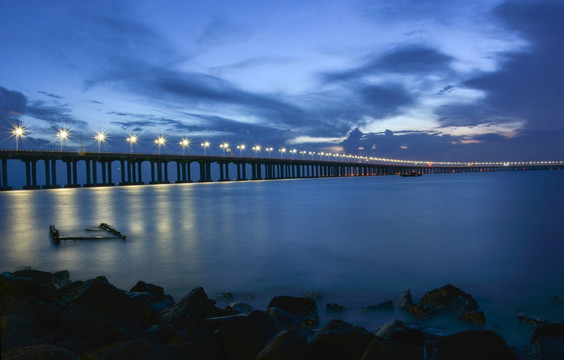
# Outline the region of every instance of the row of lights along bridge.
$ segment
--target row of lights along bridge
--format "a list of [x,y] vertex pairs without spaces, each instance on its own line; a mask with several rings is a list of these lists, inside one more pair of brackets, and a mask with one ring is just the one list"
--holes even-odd
[[[284,147],[277,149],[282,159],[286,152],[290,153],[293,159],[298,152],[304,160],[306,155],[314,159],[314,155],[318,155],[320,160],[324,157],[328,160],[330,159],[356,161],[372,161],[392,163],[407,163],[417,165],[428,163],[429,166],[435,165],[474,166],[502,165],[506,166],[533,165],[563,165],[564,161],[547,161],[525,162],[521,161],[513,162],[477,162],[473,163],[453,162],[441,162],[421,161],[380,158],[324,152],[317,152],[292,149],[288,150]],[[60,143],[60,149],[62,152],[64,143],[70,141],[71,134],[69,130],[65,128],[61,128],[56,132],[56,137]],[[19,150],[19,139],[25,137],[26,133],[26,128],[20,125],[15,125],[12,130],[12,135],[15,139],[16,145],[16,150]],[[98,153],[101,149],[101,145],[107,141],[108,137],[107,133],[103,132],[99,132],[93,137],[98,146]],[[158,136],[153,140],[158,149],[158,153],[161,154],[161,149],[167,144],[167,138],[164,136]],[[270,159],[271,153],[274,149],[273,147],[263,147],[259,145],[255,145],[250,149],[255,152],[255,157],[263,150],[267,152]],[[129,146],[131,154],[134,146],[139,140],[139,136],[132,134],[125,139]],[[182,154],[185,155],[187,149],[192,144],[189,138],[181,138],[179,144],[182,148]],[[227,142],[219,144],[219,147],[222,151],[223,156],[232,151]],[[204,156],[207,156],[207,150],[211,145],[210,141],[205,141],[200,144],[204,151]],[[239,152],[241,158],[247,145],[241,144],[235,147]]]

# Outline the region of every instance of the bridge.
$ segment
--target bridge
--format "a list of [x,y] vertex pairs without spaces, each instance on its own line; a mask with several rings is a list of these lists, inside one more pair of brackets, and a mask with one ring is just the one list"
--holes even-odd
[[[212,181],[212,166],[217,181],[269,180],[273,179],[392,175],[403,173],[417,172],[423,174],[528,170],[555,169],[559,170],[564,168],[564,161],[514,162],[489,162],[471,163],[415,161],[339,155],[335,154],[334,159],[291,159],[277,158],[163,154],[121,153],[68,151],[18,150],[0,150],[0,190],[11,190],[9,168],[8,163],[18,161],[25,166],[25,184],[22,189],[45,189],[65,187],[69,188],[126,185],[144,185],[149,174],[143,174],[149,168],[150,177],[149,184],[187,183]],[[57,176],[57,168],[64,173],[62,183]],[[119,183],[113,180],[116,169],[120,176]],[[38,177],[38,165],[43,174]],[[192,164],[197,164],[195,175]]]

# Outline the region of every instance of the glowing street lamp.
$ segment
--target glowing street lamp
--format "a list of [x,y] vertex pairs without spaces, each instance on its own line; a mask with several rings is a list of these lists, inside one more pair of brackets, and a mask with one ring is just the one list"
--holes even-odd
[[158,136],[154,141],[158,148],[159,154],[160,156],[161,152],[161,148],[166,144],[166,138],[163,136]]
[[300,153],[302,157],[303,160],[304,158],[304,157],[306,153],[307,152],[303,150],[301,151],[300,152]]
[[97,133],[94,138],[98,143],[98,152],[100,152],[101,146],[101,144],[106,142],[107,136],[107,134],[101,131]]
[[58,131],[56,135],[59,139],[60,143],[60,149],[62,152],[63,148],[63,143],[68,140],[68,139],[70,136],[70,131],[65,128],[61,128],[63,129],[58,129]]
[[261,149],[261,146],[257,145],[256,145],[254,146],[253,146],[252,150],[255,151],[255,158],[256,158]]
[[237,148],[240,152],[240,157],[242,157],[242,151],[247,147],[243,144],[239,145],[237,145]]
[[201,145],[204,149],[204,156],[206,156],[206,149],[210,146],[210,142],[208,141],[203,141],[205,142],[201,143]]
[[295,155],[297,151],[296,149],[292,149],[289,151],[292,155],[292,159],[294,159],[294,155]]
[[129,144],[130,148],[130,153],[132,153],[132,148],[134,144],[136,144],[139,139],[136,135],[133,134],[126,138],[126,140]]
[[16,140],[16,151],[20,150],[19,149],[19,139],[20,137],[24,137],[26,133],[26,129],[23,126],[19,125],[14,125],[13,128],[12,132],[11,132],[13,137],[14,136]]
[[312,160],[313,160],[315,153],[315,152],[310,151],[309,154],[310,155]]
[[286,152],[286,148],[281,148],[282,149],[279,149],[280,154],[281,152],[281,157],[282,159],[285,152]]
[[220,148],[222,149],[223,155],[224,157],[225,155],[225,151],[228,149],[229,145],[228,143],[222,143],[224,144],[220,144]]
[[186,149],[190,144],[190,140],[186,138],[182,138],[184,139],[181,139],[180,143],[179,143],[182,147],[183,152],[183,156],[185,155],[185,151]]
[[272,147],[268,147],[265,149],[268,153],[269,155],[269,159],[270,157],[271,151],[273,151],[273,148]]

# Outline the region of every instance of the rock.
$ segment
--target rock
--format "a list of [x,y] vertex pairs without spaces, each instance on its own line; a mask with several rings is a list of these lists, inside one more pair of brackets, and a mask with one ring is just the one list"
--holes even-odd
[[256,358],[258,360],[300,360],[305,359],[305,353],[307,346],[307,339],[308,333],[305,329],[296,327],[291,330],[281,332],[269,343],[260,351]]
[[[266,312],[273,318],[278,329],[287,330],[292,327],[297,325],[301,325],[303,318],[285,311],[281,309],[277,308],[269,307]],[[307,328],[310,329],[312,328]]]
[[345,311],[345,307],[341,305],[334,303],[329,303],[327,304],[326,305],[326,312],[337,314],[335,313],[341,313]]
[[468,360],[472,359],[489,360],[517,360],[516,356],[503,339],[499,335],[492,331],[488,330],[468,330],[440,338],[437,345],[437,358],[441,360]]
[[369,306],[363,309],[364,312],[393,312],[394,307],[393,306],[393,301],[388,301],[377,305]]
[[215,334],[204,328],[194,324],[190,324],[178,332],[170,339],[169,344],[178,345],[189,345],[184,347],[185,351],[191,355],[187,358],[202,359],[217,359],[222,357],[222,354],[218,338]]
[[341,320],[332,319],[324,327],[314,334],[307,347],[306,355],[306,359],[361,359],[367,349],[370,342],[375,336],[368,331],[362,328],[354,326]]
[[72,283],[70,279],[70,274],[68,270],[64,270],[57,272],[53,273],[53,277],[54,279],[53,283],[57,289],[59,289]]
[[70,308],[62,313],[61,320],[61,326],[56,335],[56,339],[63,339],[71,337],[77,337],[89,340],[98,347],[107,345],[115,342],[127,340],[132,338],[131,334],[120,328],[116,325],[107,317],[102,313],[92,308],[78,305]]
[[253,310],[252,306],[248,304],[240,302],[232,302],[226,309],[226,310],[231,312],[231,311],[248,314],[252,312]]
[[223,301],[233,301],[234,299],[234,297],[232,293],[228,291],[220,293],[217,297],[217,299]]
[[80,338],[72,337],[61,341],[56,344],[57,345],[65,348],[77,355],[81,355],[88,352],[96,349],[96,347],[91,341]]
[[0,296],[11,296],[26,300],[35,299],[45,301],[54,301],[53,294],[48,291],[40,282],[32,278],[19,277],[14,275],[7,276],[3,275],[0,275]]
[[468,311],[460,316],[459,319],[463,322],[480,327],[484,327],[486,322],[486,319],[484,314],[483,311]]
[[191,322],[201,323],[207,316],[207,312],[209,304],[207,295],[202,287],[194,288],[177,303],[161,311],[160,320],[168,323],[177,328],[181,328]]
[[35,314],[37,314],[36,318],[35,327],[39,334],[55,333],[58,328],[60,328],[61,322],[61,318],[64,307],[62,304],[56,302],[54,303],[39,301],[32,300],[30,303],[34,310]]
[[203,323],[203,326],[207,329],[211,331],[215,331],[216,330],[222,326],[230,322],[243,318],[247,316],[247,314],[240,313],[233,315],[225,316],[209,318],[206,318]]
[[[410,348],[410,353],[417,355],[423,359],[425,341],[425,337],[421,329],[417,326],[409,326],[401,321],[395,320],[384,325],[375,332],[375,335],[402,345],[406,348]],[[394,348],[389,344],[383,344],[385,345]]]
[[129,290],[132,292],[139,292],[148,293],[154,296],[155,297],[155,301],[160,301],[164,299],[165,297],[164,290],[165,289],[157,285],[146,283],[142,281],[138,281],[135,286],[134,286]]
[[406,324],[402,321],[398,320],[393,320],[383,325],[378,329],[375,331],[375,335],[379,337],[383,337],[385,338],[389,336],[396,328],[402,327]]
[[450,310],[459,315],[469,311],[473,311],[478,309],[478,304],[471,295],[466,293],[450,284],[448,284],[440,288],[432,290],[428,292],[420,299],[419,303],[430,308],[435,312],[440,312],[446,310]]
[[416,317],[421,318],[427,318],[435,314],[434,310],[428,306],[424,304],[411,304],[407,310],[408,313]]
[[30,320],[22,316],[6,315],[0,316],[0,347],[3,353],[14,348],[25,346],[40,344],[44,342],[35,338],[33,334],[33,327]]
[[543,319],[532,315],[523,313],[519,313],[517,317],[520,321],[531,324],[535,326],[539,326],[548,324],[548,320]]
[[402,310],[407,311],[409,308],[413,303],[413,299],[409,288],[407,290],[403,292],[397,302],[397,304],[398,308]]
[[319,317],[317,311],[317,303],[309,297],[303,298],[288,296],[279,296],[273,298],[270,302],[268,306],[270,308],[272,307],[280,309],[296,316],[301,319],[300,321],[304,327],[315,328],[319,325]]
[[12,274],[17,277],[22,277],[36,280],[43,286],[53,285],[56,281],[52,273],[43,271],[27,269],[28,270],[22,270],[16,271]]
[[57,291],[58,296],[65,300],[70,301],[71,301],[81,289],[84,284],[84,281],[74,281],[69,284],[62,287]]
[[54,345],[35,345],[33,346],[20,347],[7,352],[7,353],[2,352],[2,360],[78,360],[79,358],[74,354],[65,348]]
[[531,346],[530,359],[533,360],[564,359],[564,323],[554,323],[556,324],[543,325],[537,328],[534,332],[531,338]]
[[87,353],[81,356],[81,360],[110,360],[133,359],[141,360],[144,359],[149,360],[161,358],[161,346],[142,340],[129,340],[111,344]]
[[273,319],[265,312],[259,311],[254,311],[245,317],[230,322],[222,326],[216,331],[221,345],[230,359],[234,360],[254,359],[264,346],[278,331]]
[[14,315],[21,316],[33,322],[35,321],[36,317],[35,312],[31,305],[27,302],[18,298],[10,296],[0,296],[0,315]]
[[78,305],[87,306],[100,311],[110,318],[117,318],[124,315],[138,316],[138,314],[133,302],[125,293],[125,292],[106,282],[101,279],[97,278],[96,279],[85,282],[81,288],[74,297],[72,301],[72,305]]
[[159,343],[163,344],[166,343],[175,335],[176,331],[170,324],[166,323],[159,323],[161,324],[154,325],[148,329],[142,334],[141,339],[151,342],[155,343]]
[[315,301],[319,301],[323,299],[322,295],[315,291],[310,291],[307,296],[309,298],[310,298]]
[[421,355],[406,346],[381,338],[375,337],[377,338],[372,339],[361,359],[362,360],[418,360],[423,359]]

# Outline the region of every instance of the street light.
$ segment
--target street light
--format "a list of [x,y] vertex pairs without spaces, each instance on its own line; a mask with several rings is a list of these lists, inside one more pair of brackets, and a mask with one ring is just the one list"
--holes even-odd
[[268,153],[269,155],[269,159],[271,156],[270,157],[271,151],[273,151],[273,148],[272,147],[268,147],[265,149]]
[[225,152],[228,148],[229,144],[227,143],[222,143],[224,144],[220,144],[220,148],[222,148],[223,154],[223,156],[225,156]]
[[183,153],[182,151],[183,157],[185,154],[185,152],[186,148],[190,145],[190,140],[186,138],[184,138],[182,139],[181,140],[179,144],[182,146]]
[[207,147],[211,146],[210,145],[210,142],[208,141],[203,141],[205,142],[201,143],[201,145],[204,149],[204,156],[206,156],[206,151]]
[[315,154],[316,153],[311,151],[310,150],[309,155],[311,155],[312,161],[313,159],[313,158]]
[[154,141],[158,148],[158,152],[160,156],[161,153],[161,149],[166,143],[166,138],[163,136],[158,136]]
[[296,154],[297,150],[295,149],[293,149],[289,151],[292,155],[292,159],[294,159],[294,155]]
[[307,152],[303,150],[301,151],[300,152],[300,153],[302,157],[303,160],[304,158],[304,157],[306,153]]
[[107,138],[107,134],[101,131],[97,133],[94,138],[98,143],[98,152],[100,152],[101,147],[101,143],[105,143]]
[[139,140],[138,136],[137,136],[133,134],[126,138],[126,140],[129,144],[130,148],[130,153],[132,153],[132,148],[135,143]]
[[11,132],[13,137],[14,136],[16,140],[16,151],[20,150],[19,149],[19,139],[20,137],[24,137],[26,133],[26,129],[23,126],[19,125],[14,125],[13,128],[12,132]]
[[255,158],[256,158],[261,149],[261,146],[257,145],[256,145],[254,146],[253,146],[252,150],[255,151]]
[[243,144],[239,145],[237,145],[237,148],[240,152],[240,157],[242,157],[242,151],[247,147]]
[[63,144],[70,136],[70,131],[65,128],[61,128],[63,129],[58,129],[58,131],[56,135],[59,139],[61,147],[60,150],[61,152],[63,149]]
[[281,152],[281,158],[283,158],[283,154],[286,152],[286,148],[281,148],[282,149],[279,149],[280,154]]

